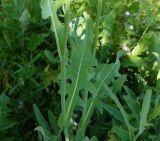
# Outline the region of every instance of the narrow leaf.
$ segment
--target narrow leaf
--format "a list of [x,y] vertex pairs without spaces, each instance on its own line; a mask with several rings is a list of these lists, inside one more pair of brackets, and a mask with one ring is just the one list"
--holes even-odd
[[112,106],[104,103],[103,106],[106,111],[110,113],[108,114],[111,114],[114,118],[122,123],[125,123],[122,115],[121,112]]
[[47,139],[49,135],[48,133],[43,127],[39,126],[35,128],[35,132],[36,131],[40,132],[44,140],[45,141],[49,141]]
[[142,109],[140,115],[140,121],[139,130],[139,134],[140,134],[144,131],[145,127],[147,124],[147,119],[150,106],[151,102],[151,98],[152,92],[150,89],[148,89],[145,96],[144,97],[143,104],[142,105]]
[[45,19],[51,18],[51,20],[52,26],[51,24],[52,29],[54,32],[56,39],[57,47],[60,59],[62,59],[62,51],[63,53],[62,48],[63,48],[65,44],[64,43],[64,34],[62,34],[64,31],[64,27],[60,21],[59,20],[57,16],[57,11],[64,3],[64,1],[62,0],[55,1],[51,0],[41,0],[40,3],[40,4],[42,11],[42,18]]
[[58,137],[59,134],[59,128],[57,124],[57,120],[55,116],[52,111],[49,110],[48,112],[48,116],[50,124],[52,129]]
[[123,107],[120,102],[116,96],[106,84],[103,84],[107,92],[106,95],[107,93],[107,97],[108,96],[115,102],[121,113],[124,119],[129,132],[130,137],[130,141],[132,139],[134,135],[133,134],[134,129],[131,125],[129,121],[129,119],[128,115],[125,111]]
[[133,116],[138,120],[139,119],[139,115],[140,111],[139,112],[140,108],[140,107],[136,101],[137,100],[132,99],[129,95],[125,96],[124,95],[124,99],[132,112]]
[[45,50],[44,53],[49,61],[50,61],[55,64],[56,62],[57,64],[57,60],[49,50]]
[[34,112],[36,116],[36,118],[40,126],[41,126],[46,130],[50,131],[50,129],[48,125],[40,111],[37,105],[35,103],[34,106]]
[[126,130],[119,126],[113,126],[113,131],[117,134],[115,135],[119,136],[122,140],[129,141],[129,135],[127,131],[128,130]]

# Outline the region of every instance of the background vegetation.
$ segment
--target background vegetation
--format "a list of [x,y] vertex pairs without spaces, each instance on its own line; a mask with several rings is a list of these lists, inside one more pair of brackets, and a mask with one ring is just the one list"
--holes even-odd
[[[81,86],[79,91],[80,97],[77,104],[73,104],[73,112],[71,109],[68,117],[72,117],[72,123],[69,118],[65,121],[61,119],[63,116],[62,108],[61,85],[62,81],[61,76],[63,74],[62,67],[62,61],[58,53],[57,39],[65,40],[65,37],[61,38],[57,37],[55,33],[55,27],[50,25],[54,23],[50,16],[45,15],[48,9],[43,9],[46,5],[47,0],[1,0],[0,3],[0,140],[7,141],[35,141],[64,140],[64,133],[63,129],[66,128],[71,140],[92,140],[125,141],[129,140],[152,141],[160,141],[160,47],[160,0],[96,0],[72,0],[70,5],[69,16],[69,22],[67,50],[66,52],[68,59],[66,63],[67,68],[67,87],[70,87],[74,81],[74,68],[76,71],[76,62],[78,65],[78,55],[81,55],[80,50],[75,53],[80,48],[75,42],[79,41],[78,34],[85,32],[85,40],[89,41],[93,36],[93,42],[91,47],[96,47],[95,56],[90,58],[89,51],[85,53],[86,59],[83,68],[84,71],[88,71],[87,76],[82,74],[80,82]],[[86,122],[83,122],[89,109],[83,110],[85,103],[83,95],[87,92],[88,105],[95,99],[91,88],[82,89],[83,85],[91,86],[85,81],[85,76],[90,79],[95,88],[99,84],[104,75],[112,66],[114,67],[105,85],[100,91],[93,110],[87,118]],[[65,7],[60,5],[56,13],[61,24],[65,25],[67,18]],[[103,66],[107,66],[103,73],[99,73]],[[70,103],[70,96],[68,95],[65,100]],[[85,132],[83,136],[81,132],[81,128]],[[86,35],[92,30],[93,34]],[[66,35],[62,31],[59,35]],[[56,3],[63,0],[57,0]],[[86,46],[90,46],[89,42]],[[39,132],[35,131],[35,127]],[[48,1],[52,3],[52,0]]]

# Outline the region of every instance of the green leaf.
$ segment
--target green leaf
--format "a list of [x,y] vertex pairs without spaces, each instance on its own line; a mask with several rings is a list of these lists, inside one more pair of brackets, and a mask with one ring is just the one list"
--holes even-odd
[[83,129],[79,128],[76,135],[75,141],[80,141],[84,138]]
[[152,47],[151,45],[151,50],[152,52],[156,52],[156,53],[160,54],[160,47],[159,49],[160,43],[159,39],[160,37],[160,32],[156,32],[152,35],[154,35],[153,42]]
[[58,140],[57,136],[52,136],[48,138],[48,141],[58,141]]
[[[69,124],[70,122],[71,117],[73,113],[73,111],[76,105],[78,105],[80,99],[79,94],[80,90],[87,90],[93,93],[94,89],[94,88],[91,82],[90,73],[89,75],[90,69],[94,66],[96,66],[97,62],[96,60],[91,53],[92,46],[93,40],[93,30],[92,26],[93,26],[92,22],[89,16],[90,15],[85,14],[85,20],[87,25],[84,39],[79,40],[79,43],[75,50],[73,51],[70,60],[71,63],[70,63],[67,68],[67,79],[70,79],[71,81],[72,82],[67,85],[67,92],[68,96],[66,100],[66,107],[65,120],[65,124]],[[63,118],[61,113],[61,116],[59,120],[62,118]]]
[[125,123],[122,115],[120,111],[118,110],[116,110],[118,109],[113,107],[113,106],[103,103],[103,106],[106,111],[110,113],[108,114],[111,114],[114,118],[122,123]]
[[128,95],[129,96],[133,99],[136,100],[136,98],[135,94],[129,87],[125,86],[123,86],[125,90],[125,91]]
[[35,51],[39,45],[40,45],[44,42],[45,38],[50,34],[44,33],[42,34],[33,34],[27,39],[29,40],[27,45],[29,50],[31,51]]
[[121,127],[119,126],[113,126],[113,130],[116,134],[116,135],[122,139],[122,140],[129,141],[129,135],[127,131]]
[[1,94],[0,95],[0,131],[4,131],[13,127],[17,124],[17,123],[11,120],[8,116],[11,110],[12,109],[9,109],[7,105],[9,101],[10,100],[8,96],[3,93]]
[[82,129],[83,128],[84,133],[85,131],[85,130],[88,124],[93,113],[94,108],[99,106],[96,105],[99,105],[99,101],[100,101],[98,96],[94,97],[94,96],[88,99],[86,107],[83,108],[86,108],[86,113],[84,115],[83,114],[79,125]]
[[140,121],[139,130],[139,134],[140,134],[144,131],[145,127],[147,124],[147,119],[150,106],[151,102],[151,98],[152,92],[150,89],[148,89],[145,96],[144,97],[141,111],[140,116]]
[[90,141],[88,137],[83,138],[85,139],[81,139],[81,141]]
[[[36,118],[38,122],[38,124],[44,128],[44,130],[48,130],[46,131],[50,132],[50,129],[46,121],[40,111],[37,105],[35,103],[34,105],[34,112],[36,116]],[[38,129],[39,129],[39,128],[38,127]]]
[[97,137],[93,136],[91,139],[91,141],[98,141]]
[[50,61],[54,64],[58,62],[57,59],[53,56],[53,52],[52,54],[49,50],[45,50],[44,53],[48,59]]
[[46,130],[41,126],[39,126],[35,128],[35,132],[36,131],[40,132],[44,140],[44,141],[48,141],[49,134],[47,130]]
[[95,73],[96,75],[94,79],[97,81],[94,83],[95,91],[94,95],[91,101],[92,102],[88,102],[87,109],[87,113],[84,115],[82,115],[81,124],[79,125],[83,126],[84,129],[88,123],[93,111],[93,109],[97,106],[98,108],[99,104],[98,105],[97,101],[99,97],[98,98],[101,89],[104,87],[103,84],[106,83],[106,85],[109,85],[115,78],[119,76],[118,70],[120,65],[119,58],[121,54],[120,51],[117,56],[116,62],[112,64],[101,64],[96,67],[95,68]]
[[4,115],[6,117],[8,112],[11,110],[7,107],[8,100],[9,102],[9,97],[7,96],[3,93],[0,95],[0,121],[3,117]]
[[22,31],[23,31],[27,28],[26,27],[29,23],[30,17],[31,17],[29,12],[26,8],[22,13],[19,19],[19,20],[21,24]]
[[49,132],[42,127],[43,126],[39,126],[35,128],[35,132],[36,131],[40,132],[44,140],[45,141],[58,141],[58,140],[57,136],[52,135],[51,137],[49,133]]
[[59,134],[59,128],[57,124],[57,120],[55,116],[52,111],[49,110],[48,112],[48,116],[51,127],[54,132],[58,137]]
[[140,57],[135,55],[130,54],[125,58],[127,59],[123,61],[123,66],[126,67],[133,67],[131,66],[136,67],[137,67],[141,66],[144,62],[143,58]]
[[141,44],[137,44],[132,51],[132,55],[137,56],[143,53],[143,52],[147,50],[147,47]]
[[135,131],[134,127],[132,127],[129,121],[129,119],[128,115],[124,109],[124,108],[121,104],[119,100],[116,96],[106,84],[103,84],[107,92],[106,91],[106,95],[110,97],[116,104],[120,111],[123,117],[129,132],[130,140],[132,140],[134,136],[134,129]]
[[[62,59],[62,51],[63,53],[62,49],[64,49],[65,42],[64,38],[64,34],[61,34],[65,32],[64,27],[64,26],[59,20],[57,16],[57,11],[64,3],[64,1],[62,0],[52,1],[54,0],[41,0],[40,3],[40,4],[42,11],[42,18],[45,19],[51,18],[51,23],[52,23],[51,27],[53,28],[52,31],[53,29],[56,38],[57,46],[60,59]],[[67,34],[66,32],[65,34]]]
[[53,5],[53,0],[41,0],[40,4],[42,11],[42,17],[43,19],[47,19],[51,16],[52,12],[51,14],[51,7],[53,6],[52,3]]
[[154,119],[160,115],[160,104],[157,105],[156,104],[153,110],[150,114],[149,117],[149,121],[153,120]]
[[129,95],[125,96],[124,95],[124,99],[132,112],[133,116],[138,120],[139,119],[140,107],[136,100],[132,99]]
[[116,94],[116,93],[120,92],[123,86],[125,81],[126,81],[126,75],[122,75],[117,78],[119,79],[114,80],[113,83],[113,88],[112,88],[114,93]]

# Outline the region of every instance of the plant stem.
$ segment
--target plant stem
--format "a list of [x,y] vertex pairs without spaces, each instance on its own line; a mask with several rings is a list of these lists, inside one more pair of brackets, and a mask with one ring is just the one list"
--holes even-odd
[[139,41],[140,42],[142,40],[148,29],[152,23],[152,20],[147,26],[144,31]]
[[133,141],[137,141],[137,140],[139,136],[139,134],[137,134],[134,139]]
[[50,0],[48,0],[48,4],[51,16],[51,20],[55,31],[54,35],[55,34],[57,46],[58,54],[61,62],[63,60],[62,57],[61,47],[60,44],[58,34],[56,28],[56,26],[54,18],[54,14],[53,14],[51,5]]
[[67,63],[63,62],[61,64],[61,73],[62,71],[61,78],[61,102],[62,114],[64,118],[65,112],[65,102],[66,88],[66,64]]
[[69,138],[67,129],[68,128],[64,129],[65,141],[69,141]]
[[[88,100],[88,91],[86,89],[84,92],[84,105],[82,113],[82,119],[86,119],[85,118],[87,112]],[[84,127],[85,121],[86,120],[82,120],[82,127]]]
[[[93,45],[93,55],[95,56],[96,51],[96,47],[98,38],[99,29],[100,17],[102,9],[102,6],[103,0],[99,0],[98,4],[97,13],[96,20],[96,24],[95,37]],[[86,89],[84,93],[85,94],[84,99],[84,107],[82,113],[82,123],[81,127],[84,128],[84,132],[85,132],[85,128],[86,124],[85,126],[86,120],[86,115],[88,117],[87,111],[88,101],[88,92]]]
[[[68,37],[69,25],[69,14],[70,4],[70,0],[66,0],[65,3],[65,18],[64,31],[65,35],[64,33],[64,40],[62,56],[61,65],[61,73],[62,71],[61,78],[61,105],[63,118],[65,119],[65,104],[66,88],[66,74],[67,58],[67,41]],[[63,127],[65,126],[63,122]]]
[[95,56],[96,51],[96,47],[98,39],[99,30],[100,18],[102,10],[102,8],[103,0],[99,0],[98,5],[97,11],[96,22],[96,27],[95,25],[96,28],[95,33],[95,37],[93,47],[93,53]]

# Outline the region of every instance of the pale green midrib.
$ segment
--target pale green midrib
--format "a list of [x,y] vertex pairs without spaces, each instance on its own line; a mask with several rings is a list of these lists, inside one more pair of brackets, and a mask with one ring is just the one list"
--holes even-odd
[[92,106],[94,103],[95,98],[98,94],[100,89],[104,82],[107,78],[113,69],[114,69],[116,65],[116,63],[113,67],[105,77],[99,86],[96,92],[96,94],[92,102],[91,103],[87,113],[84,120],[83,125],[85,125],[85,121],[86,122],[92,107]]
[[69,113],[73,102],[73,100],[75,96],[76,92],[79,79],[81,68],[83,60],[86,47],[86,45],[85,45],[82,55],[79,66],[78,71],[77,77],[75,85],[71,99],[71,101],[68,107],[67,113],[66,114],[66,118],[65,122],[67,122]]
[[[51,5],[49,0],[47,1],[48,3],[50,14],[51,19],[53,26],[54,30],[57,44],[57,48],[60,59],[62,73],[61,78],[61,85],[62,91],[61,98],[61,102],[62,114],[64,118],[65,112],[65,102],[66,86],[66,47],[68,32],[65,32],[65,39],[64,43],[63,43],[61,47],[60,42],[57,30],[55,23],[56,21],[54,19],[54,14],[53,16]],[[65,27],[67,31],[66,25],[68,21],[68,16],[69,16],[67,12],[67,22],[66,20],[64,31],[65,31]],[[64,50],[63,54],[61,48],[62,50],[62,47]],[[64,122],[63,125],[64,127]]]
[[55,34],[57,42],[57,47],[59,56],[61,61],[62,61],[62,56],[61,49],[59,48],[61,48],[58,36],[58,31],[57,33],[56,27],[54,22],[54,18],[51,8],[50,4],[50,0],[48,0],[49,12],[50,10],[51,17],[51,21],[52,21],[55,32]]

